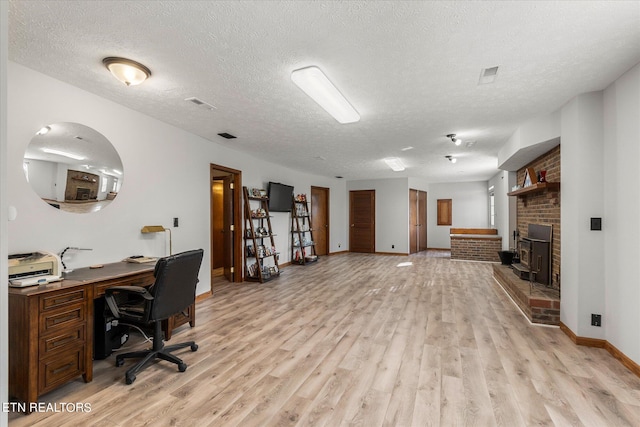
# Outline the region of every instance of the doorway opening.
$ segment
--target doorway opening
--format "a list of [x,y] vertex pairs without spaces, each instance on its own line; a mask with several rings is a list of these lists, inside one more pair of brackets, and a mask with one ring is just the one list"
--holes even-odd
[[242,180],[240,171],[223,166],[210,164],[210,214],[211,234],[210,238],[211,250],[211,293],[216,285],[231,282],[242,282],[242,267],[241,196]]

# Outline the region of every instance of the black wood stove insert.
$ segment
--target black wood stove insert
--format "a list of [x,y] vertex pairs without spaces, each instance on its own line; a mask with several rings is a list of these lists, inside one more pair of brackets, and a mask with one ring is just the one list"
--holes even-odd
[[512,265],[514,271],[520,278],[546,285],[551,284],[551,252],[552,226],[541,225],[537,224],[528,224],[528,236],[520,238],[519,247],[520,262]]

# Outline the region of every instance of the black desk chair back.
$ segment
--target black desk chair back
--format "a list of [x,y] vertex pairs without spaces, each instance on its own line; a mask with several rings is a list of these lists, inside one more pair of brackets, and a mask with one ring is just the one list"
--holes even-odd
[[181,360],[170,352],[183,348],[190,347],[193,352],[199,348],[196,343],[192,341],[164,347],[161,325],[162,321],[176,314],[183,312],[195,302],[195,294],[198,281],[198,275],[203,257],[203,249],[185,252],[162,258],[157,262],[154,273],[155,281],[153,285],[147,289],[135,286],[118,286],[107,289],[105,295],[106,302],[114,316],[123,323],[130,323],[141,326],[153,326],[153,349],[122,354],[116,356],[116,366],[123,366],[125,358],[143,358],[138,363],[126,372],[125,379],[127,384],[133,383],[136,378],[136,374],[157,358],[177,364],[180,372],[184,372],[188,366]]

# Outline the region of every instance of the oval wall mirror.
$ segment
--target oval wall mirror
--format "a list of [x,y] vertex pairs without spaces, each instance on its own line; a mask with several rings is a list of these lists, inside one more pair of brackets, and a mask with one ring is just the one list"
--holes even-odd
[[23,168],[27,180],[37,195],[45,202],[54,208],[73,213],[86,213],[99,211],[109,205],[116,197],[121,187],[124,178],[122,162],[115,148],[102,134],[87,126],[76,123],[63,122],[51,124],[39,130],[29,143],[24,156]]

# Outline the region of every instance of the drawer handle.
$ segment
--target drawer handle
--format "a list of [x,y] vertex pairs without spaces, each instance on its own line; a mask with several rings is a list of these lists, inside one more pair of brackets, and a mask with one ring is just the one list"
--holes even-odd
[[63,366],[52,371],[52,374],[55,375],[67,370],[73,366],[75,364],[72,362],[69,363]]
[[66,337],[66,338],[55,341],[52,342],[51,347],[54,348],[59,347],[57,346],[63,345],[76,339],[76,337],[72,336],[71,336]]
[[78,318],[78,316],[73,314],[71,314],[64,317],[58,317],[53,319],[52,322],[54,325]]

